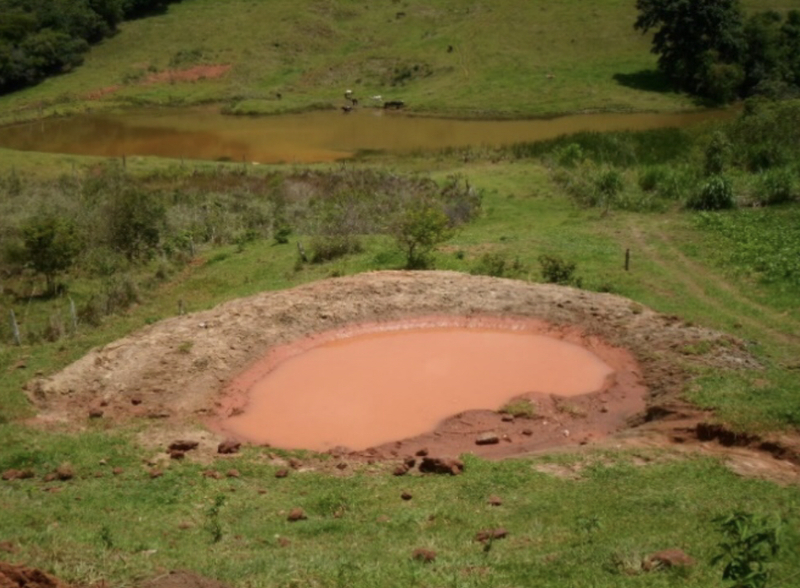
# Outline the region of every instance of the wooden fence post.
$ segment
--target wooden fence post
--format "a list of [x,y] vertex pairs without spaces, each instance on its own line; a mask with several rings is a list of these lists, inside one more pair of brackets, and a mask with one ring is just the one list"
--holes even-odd
[[625,271],[629,271],[630,261],[630,248],[626,249],[625,258],[625,263],[624,267]]
[[21,341],[20,336],[19,329],[13,309],[10,309],[10,321],[14,342],[17,346],[21,346]]

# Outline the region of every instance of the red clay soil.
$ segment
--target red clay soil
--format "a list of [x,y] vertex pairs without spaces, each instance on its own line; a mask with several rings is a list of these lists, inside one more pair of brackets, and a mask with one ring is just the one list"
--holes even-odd
[[0,588],[69,588],[69,585],[50,575],[40,570],[17,565],[0,562]]
[[170,83],[177,82],[191,82],[208,79],[215,79],[223,76],[233,67],[229,64],[219,64],[215,65],[200,65],[185,69],[175,70],[167,70],[154,73],[146,77],[143,83],[145,85],[168,82]]
[[[392,458],[425,449],[432,453],[456,455],[467,452],[488,456],[514,455],[557,445],[578,445],[673,414],[692,371],[697,368],[736,369],[760,367],[739,339],[662,315],[622,297],[564,287],[448,272],[375,272],[317,282],[289,290],[264,293],[222,304],[211,310],[167,319],[93,351],[58,374],[29,382],[25,390],[41,412],[35,422],[51,426],[61,423],[70,428],[86,426],[91,415],[112,427],[142,419],[149,420],[142,442],[165,447],[177,437],[201,441],[195,455],[215,453],[221,437],[201,425],[238,408],[224,394],[225,386],[273,350],[316,334],[351,328],[353,324],[394,322],[436,316],[457,322],[498,317],[539,321],[555,336],[570,337],[591,349],[628,350],[635,361],[617,368],[617,383],[608,390],[565,403],[553,397],[537,396],[538,418],[507,421],[493,411],[474,411],[452,416],[428,434],[364,452],[368,456]],[[497,434],[498,443],[476,445],[479,435]],[[692,418],[702,418],[704,414],[694,410]]]
[[[185,69],[179,69],[167,70],[150,74],[142,81],[137,85],[149,85],[161,83],[192,82],[209,79],[214,79],[219,78],[229,72],[232,67],[230,64],[217,64],[215,65],[200,65]],[[89,93],[84,97],[88,100],[98,100],[108,95],[113,94],[125,87],[118,84],[100,88]]]

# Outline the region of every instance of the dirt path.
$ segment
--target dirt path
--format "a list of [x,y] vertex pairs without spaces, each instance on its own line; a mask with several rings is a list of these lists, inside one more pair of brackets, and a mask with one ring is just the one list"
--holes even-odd
[[[645,235],[635,223],[629,222],[629,230],[640,251],[660,267],[671,283],[683,285],[699,303],[726,317],[733,324],[746,325],[748,329],[787,348],[784,353],[787,357],[795,355],[800,348],[800,325],[791,317],[760,304],[742,294],[740,289],[733,285],[724,277],[687,257],[664,231],[652,231]],[[745,311],[739,312],[724,303],[726,298]],[[653,242],[655,240],[668,251],[668,256],[663,254]],[[752,318],[753,315],[764,317],[761,321]]]

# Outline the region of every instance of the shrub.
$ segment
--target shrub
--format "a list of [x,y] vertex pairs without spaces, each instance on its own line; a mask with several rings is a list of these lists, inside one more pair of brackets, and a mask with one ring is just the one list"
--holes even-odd
[[359,253],[363,251],[363,247],[360,241],[357,237],[350,235],[331,235],[327,236],[316,236],[312,238],[311,243],[312,254],[310,261],[313,263],[321,263],[333,260],[354,253]]
[[771,169],[761,173],[758,178],[756,199],[760,204],[767,205],[781,204],[795,200],[798,192],[796,179],[791,170],[784,168],[778,169]]
[[451,237],[452,233],[448,217],[436,202],[428,198],[419,197],[406,203],[397,214],[392,223],[391,230],[399,247],[403,250],[406,256],[406,267],[410,269],[422,269],[430,266],[430,253],[437,244],[445,241]]
[[687,208],[698,210],[716,210],[729,209],[735,207],[735,201],[732,187],[730,182],[725,176],[717,175],[709,178],[702,186],[699,191],[695,192],[686,202]]
[[55,293],[55,278],[57,274],[70,268],[74,262],[81,246],[80,239],[73,223],[53,213],[47,213],[30,218],[21,229],[24,246],[24,261],[37,272],[45,276],[48,294]]
[[622,173],[615,169],[611,168],[601,171],[594,179],[594,185],[600,197],[599,200],[604,204],[604,214],[608,213],[612,202],[616,199],[618,195],[624,188],[624,181]]
[[581,283],[581,279],[575,276],[576,262],[570,262],[560,257],[542,254],[539,258],[542,276],[546,282],[565,285],[573,284],[580,287]]
[[485,275],[495,277],[516,277],[524,273],[524,268],[518,257],[509,263],[505,256],[500,253],[484,253],[479,259],[470,272],[472,275]]

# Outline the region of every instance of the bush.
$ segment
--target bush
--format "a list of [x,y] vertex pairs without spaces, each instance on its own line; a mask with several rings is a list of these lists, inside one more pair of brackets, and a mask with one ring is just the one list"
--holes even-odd
[[403,250],[406,256],[406,268],[411,269],[422,269],[430,266],[430,253],[436,245],[450,238],[453,233],[447,216],[439,204],[429,198],[417,198],[406,203],[393,220],[391,230],[399,247]]
[[510,264],[502,253],[486,253],[480,258],[476,264],[469,272],[474,275],[485,275],[495,277],[517,277],[524,273],[524,267],[517,256]]
[[709,178],[703,185],[700,190],[691,196],[687,201],[686,206],[691,209],[698,210],[716,210],[729,209],[735,207],[735,201],[732,187],[730,182],[725,176],[717,175]]
[[582,280],[575,276],[576,262],[570,262],[560,257],[542,254],[539,258],[542,276],[548,283],[567,285],[573,284],[580,288]]
[[759,204],[766,205],[771,205],[780,204],[792,201],[796,199],[798,194],[796,177],[791,170],[784,168],[779,169],[772,169],[761,173],[758,178],[756,200]]
[[313,263],[321,263],[333,260],[351,254],[363,252],[363,247],[360,241],[357,237],[350,235],[331,235],[329,236],[316,236],[312,238],[311,245],[312,253],[310,261]]

